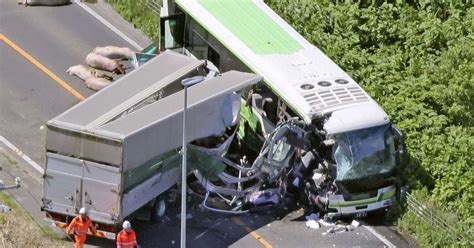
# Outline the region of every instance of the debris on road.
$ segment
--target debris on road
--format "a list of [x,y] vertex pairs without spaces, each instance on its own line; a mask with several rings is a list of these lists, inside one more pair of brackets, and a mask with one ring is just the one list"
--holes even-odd
[[30,6],[54,6],[65,5],[71,2],[68,0],[19,0],[18,3],[19,5]]
[[[335,222],[337,223],[329,222],[328,220],[320,219],[318,223],[324,226],[329,227],[331,227],[329,229],[322,233],[322,235],[326,235],[330,233],[337,233],[350,232],[361,225],[360,221],[352,220],[350,224],[345,224],[340,221]],[[307,221],[307,227],[309,221]],[[357,235],[359,234],[358,232]]]
[[342,225],[337,225],[333,227],[332,227],[325,232],[321,234],[323,235],[326,235],[330,233],[343,233],[349,231],[346,226]]
[[320,227],[320,223],[317,221],[320,221],[320,218],[319,213],[311,213],[311,214],[305,217],[307,221],[306,222],[306,227],[313,229],[319,229]]
[[355,220],[352,220],[351,225],[351,226],[355,227],[359,227],[361,224],[361,223]]
[[87,78],[84,83],[85,83],[87,87],[93,90],[95,90],[97,91],[102,89],[106,87],[112,83],[110,80],[104,78],[94,77],[96,76],[91,76]]
[[324,226],[329,227],[335,226],[335,223],[327,221],[323,219],[322,219],[318,221],[320,222],[319,223]]
[[269,203],[278,204],[280,200],[281,195],[279,189],[267,189],[269,190],[264,190],[255,192],[250,194],[247,199],[250,203],[258,205],[261,204]]
[[106,47],[97,47],[90,53],[85,58],[86,65],[77,65],[69,67],[66,71],[69,74],[77,77],[84,81],[85,85],[89,88],[96,91],[100,90],[111,84],[114,79],[114,74],[125,74],[125,70],[118,60],[126,60],[135,56],[135,52],[127,47],[104,46]]
[[119,74],[125,74],[125,69],[124,69],[122,64],[121,64],[115,60],[93,53],[89,53],[86,57],[86,64],[91,67],[96,69],[114,72],[114,73]]
[[92,74],[91,68],[87,67],[83,65],[74,65],[76,66],[72,66],[66,70],[66,74],[67,72],[70,76],[71,75],[75,76],[83,80],[85,80],[93,75]]
[[306,222],[306,227],[313,229],[318,229],[320,228],[320,224],[317,221],[313,220],[309,220],[307,221]]
[[319,221],[320,217],[319,218],[319,213],[311,213],[310,215],[306,216],[306,220],[308,221],[312,220],[317,221]]
[[135,54],[135,52],[129,48],[127,47],[106,46],[104,47],[97,47],[91,52],[105,57],[106,57],[110,59],[119,60],[128,59],[132,58]]

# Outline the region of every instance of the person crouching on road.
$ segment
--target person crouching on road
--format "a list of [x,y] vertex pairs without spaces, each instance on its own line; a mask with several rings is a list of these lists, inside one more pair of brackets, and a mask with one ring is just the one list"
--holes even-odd
[[84,243],[86,242],[88,229],[90,229],[92,234],[96,236],[96,229],[87,215],[86,209],[85,208],[81,208],[78,216],[76,216],[68,226],[66,230],[66,235],[70,235],[71,231],[73,231],[75,242],[74,247],[77,248],[82,248]]
[[136,235],[134,231],[132,230],[131,225],[129,221],[124,221],[122,226],[123,230],[120,231],[117,236],[117,248],[130,248],[139,247],[136,240]]

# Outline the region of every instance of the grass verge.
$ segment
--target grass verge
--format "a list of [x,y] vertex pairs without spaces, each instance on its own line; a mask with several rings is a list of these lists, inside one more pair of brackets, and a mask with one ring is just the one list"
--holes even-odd
[[61,240],[60,241],[61,236],[49,227],[42,223],[38,223],[30,216],[13,200],[11,196],[5,193],[0,193],[0,203],[11,208],[11,212],[5,213],[0,213],[0,247],[8,248],[27,247],[67,247],[67,243]]

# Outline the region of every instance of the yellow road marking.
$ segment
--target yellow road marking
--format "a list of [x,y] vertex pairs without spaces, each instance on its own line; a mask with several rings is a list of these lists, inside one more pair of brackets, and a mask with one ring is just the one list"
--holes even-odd
[[4,41],[7,44],[19,53],[29,61],[37,67],[51,78],[57,82],[57,83],[68,91],[81,101],[85,99],[85,97],[83,96],[68,84],[52,72],[38,61],[17,45],[2,34],[0,34],[0,40]]
[[266,248],[272,248],[273,246],[261,236],[243,223],[239,218],[235,217],[233,217],[232,220],[238,225],[242,227],[254,238],[259,242]]

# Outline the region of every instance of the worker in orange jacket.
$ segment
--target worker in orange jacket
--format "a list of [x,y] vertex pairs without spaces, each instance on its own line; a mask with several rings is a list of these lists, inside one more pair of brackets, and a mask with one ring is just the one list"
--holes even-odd
[[87,215],[86,209],[85,208],[81,208],[78,216],[76,216],[68,226],[66,230],[67,235],[70,235],[71,231],[73,231],[75,242],[74,247],[77,248],[82,248],[84,243],[86,242],[87,234],[88,229],[90,229],[92,234],[96,236],[96,229]]
[[132,230],[131,225],[129,221],[124,221],[122,226],[123,230],[120,231],[117,236],[117,248],[130,248],[139,247],[136,240],[136,235],[134,231]]

